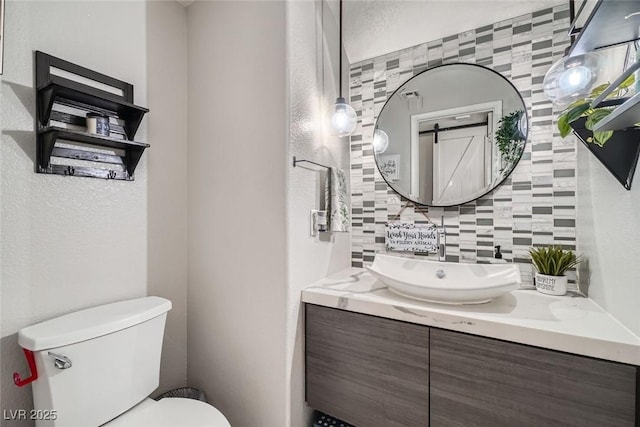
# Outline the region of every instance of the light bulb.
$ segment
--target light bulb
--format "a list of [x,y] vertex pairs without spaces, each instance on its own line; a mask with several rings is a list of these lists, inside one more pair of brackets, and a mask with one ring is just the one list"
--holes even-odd
[[543,81],[543,87],[545,95],[553,102],[558,105],[566,105],[578,99],[589,95],[592,88],[598,77],[601,59],[600,55],[593,53],[587,53],[573,57],[564,57],[553,65],[547,72]]
[[336,99],[336,101],[331,119],[331,123],[334,133],[338,136],[350,136],[354,131],[357,124],[357,115],[354,109],[348,104],[344,98],[340,97]]
[[374,153],[384,153],[387,149],[389,145],[389,138],[386,132],[380,129],[376,129],[374,132],[373,141],[372,146],[373,144]]
[[574,66],[564,71],[564,72],[560,77],[558,83],[561,89],[569,93],[573,93],[577,91],[582,91],[588,85],[592,78],[593,74],[589,69],[583,66]]

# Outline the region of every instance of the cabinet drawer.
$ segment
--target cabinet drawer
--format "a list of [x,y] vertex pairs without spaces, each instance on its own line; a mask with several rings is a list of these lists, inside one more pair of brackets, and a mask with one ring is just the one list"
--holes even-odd
[[313,305],[306,303],[306,400],[311,407],[327,413],[360,427],[427,427],[429,422],[429,327]]
[[431,328],[430,369],[431,425],[435,427],[450,426],[469,427],[473,426],[504,427],[546,426],[615,427],[636,426],[636,407],[637,367],[578,356],[480,337]]

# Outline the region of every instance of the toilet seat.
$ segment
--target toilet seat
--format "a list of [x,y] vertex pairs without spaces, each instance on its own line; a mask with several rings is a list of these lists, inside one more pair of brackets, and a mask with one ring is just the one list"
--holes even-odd
[[103,427],[223,427],[230,427],[229,423],[220,411],[208,404],[194,399],[178,398],[165,398],[158,401],[146,399],[135,407],[102,426]]

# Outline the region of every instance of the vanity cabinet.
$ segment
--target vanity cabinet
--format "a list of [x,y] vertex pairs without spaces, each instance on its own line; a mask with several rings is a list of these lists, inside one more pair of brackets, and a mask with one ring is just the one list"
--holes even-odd
[[636,414],[636,367],[460,333],[431,328],[430,339],[430,384],[431,422],[433,426],[462,427],[476,426],[533,427],[548,426],[613,427],[634,426]]
[[447,427],[522,427],[530,426],[631,427],[640,425],[638,393],[638,367],[445,330],[310,304],[306,304],[306,398],[309,406],[360,427],[420,426]]
[[306,309],[306,400],[311,407],[361,427],[427,427],[429,417],[429,328],[408,323],[307,304]]

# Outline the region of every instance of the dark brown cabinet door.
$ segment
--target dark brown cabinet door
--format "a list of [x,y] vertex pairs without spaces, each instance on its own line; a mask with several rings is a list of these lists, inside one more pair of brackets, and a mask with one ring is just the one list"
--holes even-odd
[[511,343],[431,328],[430,365],[431,385],[430,389],[431,423],[433,427],[453,426],[520,427],[574,426],[579,427],[615,427],[636,426],[636,395],[637,367],[598,360]]
[[408,323],[307,304],[306,309],[306,399],[310,406],[360,427],[426,427],[429,423],[429,328]]

